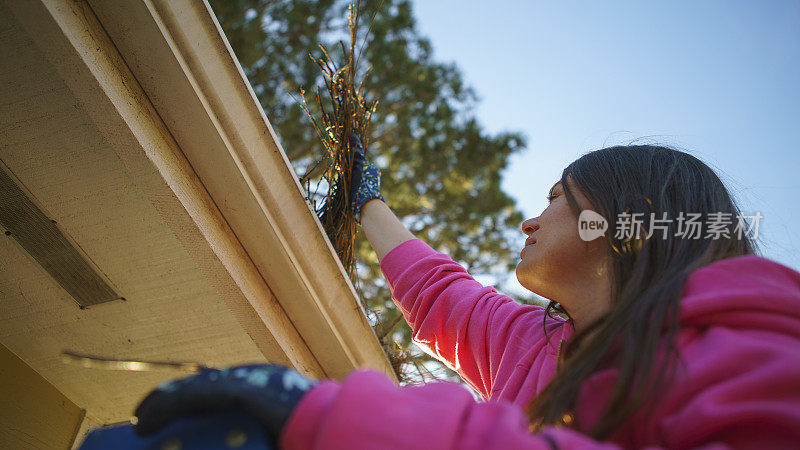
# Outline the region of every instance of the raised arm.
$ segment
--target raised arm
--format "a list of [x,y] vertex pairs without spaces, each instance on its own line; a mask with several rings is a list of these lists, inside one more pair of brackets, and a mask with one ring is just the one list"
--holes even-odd
[[402,223],[388,206],[382,201],[378,199],[372,199],[363,205],[361,210],[362,218],[362,226],[367,238],[378,256],[379,261],[383,259],[389,252],[403,242],[416,238]]
[[[563,325],[552,318],[547,321],[548,335],[553,346],[548,347],[543,330],[544,308],[537,306],[520,304],[489,286],[484,286],[468,274],[465,268],[445,254],[436,251],[421,240],[415,239],[400,244],[383,258],[380,267],[390,286],[393,299],[411,327],[413,340],[429,354],[444,362],[486,399],[509,388],[509,392],[516,392],[528,376],[537,381],[540,372],[549,373],[555,363],[555,350],[562,333],[556,330]],[[530,372],[536,367],[539,372]]]
[[[414,341],[430,354],[441,360],[456,371],[486,399],[499,387],[494,383],[503,363],[509,374],[519,365],[531,364],[533,355],[541,352],[545,345],[543,329],[544,312],[542,307],[521,305],[490,287],[484,286],[471,277],[464,268],[446,255],[435,251],[408,230],[385,203],[380,192],[380,170],[366,160],[363,148],[357,139],[352,142],[356,147],[352,192],[354,214],[381,261],[381,268],[392,290],[393,299],[412,328]],[[554,331],[558,325],[551,318],[548,331]]]

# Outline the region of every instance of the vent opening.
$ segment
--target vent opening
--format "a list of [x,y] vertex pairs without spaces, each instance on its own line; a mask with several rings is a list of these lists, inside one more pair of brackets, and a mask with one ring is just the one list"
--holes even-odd
[[55,221],[49,218],[32,200],[15,180],[10,170],[0,161],[0,225],[6,230],[5,235],[14,238],[19,244],[66,292],[70,294],[81,308],[111,301],[121,298],[91,263],[88,257],[68,239]]

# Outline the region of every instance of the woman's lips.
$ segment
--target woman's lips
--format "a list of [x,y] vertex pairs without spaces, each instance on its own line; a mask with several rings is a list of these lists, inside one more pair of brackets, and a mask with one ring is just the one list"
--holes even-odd
[[526,249],[536,244],[534,243],[536,242],[529,244],[525,246],[522,250],[520,254],[521,259],[522,258],[525,250]]

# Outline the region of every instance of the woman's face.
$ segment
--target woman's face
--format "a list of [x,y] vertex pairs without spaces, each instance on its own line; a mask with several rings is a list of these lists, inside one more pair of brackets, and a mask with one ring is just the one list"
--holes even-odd
[[[580,317],[585,320],[606,310],[610,302],[610,255],[606,247],[605,236],[589,242],[582,240],[578,232],[578,219],[570,207],[564,193],[560,180],[551,190],[549,206],[538,217],[525,220],[522,224],[522,231],[528,236],[521,254],[521,260],[516,268],[516,275],[521,285],[533,292],[561,304],[577,324]],[[567,182],[581,210],[595,209],[568,176]]]

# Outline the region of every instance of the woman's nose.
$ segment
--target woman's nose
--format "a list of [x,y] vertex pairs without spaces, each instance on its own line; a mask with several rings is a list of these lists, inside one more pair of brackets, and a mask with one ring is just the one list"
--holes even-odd
[[538,217],[534,218],[528,219],[523,222],[521,227],[524,234],[529,235],[536,231],[539,227]]

